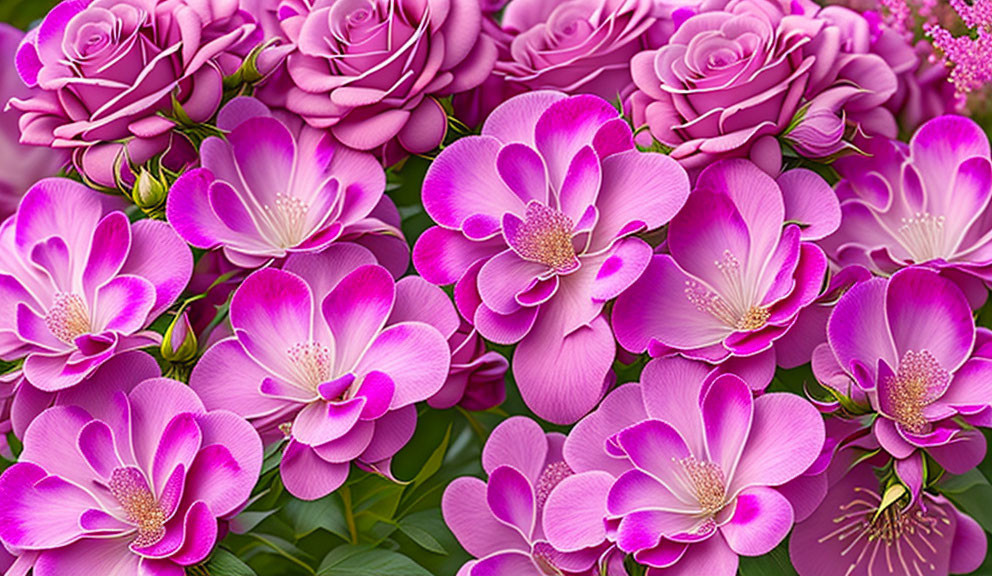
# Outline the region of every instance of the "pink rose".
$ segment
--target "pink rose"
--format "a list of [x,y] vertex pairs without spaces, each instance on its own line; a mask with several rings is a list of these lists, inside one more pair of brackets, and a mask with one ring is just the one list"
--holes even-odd
[[358,150],[374,150],[392,164],[406,153],[426,153],[440,145],[447,130],[447,115],[437,99],[476,87],[489,76],[496,58],[496,47],[489,38],[480,35],[482,15],[478,2],[459,0],[282,0],[278,11],[283,31],[296,49],[287,58],[288,81],[285,106],[302,117],[313,127],[330,130],[339,141]]
[[238,0],[65,0],[52,9],[38,28],[28,34],[17,53],[16,66],[21,77],[29,86],[41,88],[42,92],[29,98],[12,100],[10,105],[21,111],[22,142],[72,150],[74,165],[89,179],[105,186],[114,186],[118,164],[126,180],[133,178],[128,165],[135,166],[162,154],[166,166],[179,168],[194,157],[190,142],[176,133],[180,124],[205,122],[213,116],[221,101],[224,77],[237,71],[247,53],[260,40],[253,17],[240,9]]
[[[18,124],[19,113],[15,110],[0,111],[0,219],[5,219],[15,211],[23,195],[34,183],[43,178],[56,175],[62,165],[66,164],[67,157],[64,153],[45,147],[23,145],[19,143],[20,131]],[[0,110],[10,98],[29,98],[34,92],[25,86],[12,67],[0,68]],[[9,63],[13,61],[19,44],[24,36],[23,32],[6,24],[0,23],[0,58]]]
[[630,60],[640,51],[660,46],[665,39],[663,21],[655,17],[670,3],[647,0],[570,0],[555,2],[544,0],[512,0],[506,7],[502,21],[502,28],[515,36],[510,46],[509,58],[501,58],[497,66],[497,73],[509,82],[530,90],[555,89],[572,94],[589,92],[610,100],[627,95],[631,90]]
[[780,149],[773,137],[783,136],[794,120],[799,125],[788,135],[799,152],[817,157],[830,155],[843,149],[847,122],[871,134],[878,133],[888,136],[895,125],[891,113],[880,106],[896,91],[896,76],[882,58],[869,53],[868,25],[860,15],[837,6],[820,11],[815,5],[764,0],[732,0],[721,9],[707,6],[678,26],[667,45],[657,50],[638,54],[630,64],[637,89],[628,102],[635,126],[649,128],[641,137],[672,147],[671,155],[692,172],[724,157],[749,157],[769,172],[777,172],[782,163]]

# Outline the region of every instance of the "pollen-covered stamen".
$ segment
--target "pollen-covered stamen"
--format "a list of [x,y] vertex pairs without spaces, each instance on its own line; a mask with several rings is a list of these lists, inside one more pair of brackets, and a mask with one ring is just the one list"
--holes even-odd
[[331,350],[326,346],[318,342],[311,341],[298,343],[292,346],[287,352],[297,376],[305,384],[315,390],[322,383],[328,380],[331,374],[332,366]]
[[541,510],[549,496],[556,486],[568,477],[575,473],[564,461],[556,461],[545,467],[538,480],[536,491],[537,509]]
[[726,488],[724,475],[720,467],[715,463],[699,460],[694,457],[690,456],[676,460],[688,477],[690,487],[694,494],[703,513],[712,517],[726,505]]
[[950,256],[945,245],[945,217],[932,215],[926,212],[918,212],[914,216],[901,219],[902,224],[898,229],[903,247],[907,250],[915,262],[925,262]]
[[83,298],[76,294],[59,292],[55,294],[53,302],[45,318],[46,325],[52,334],[62,342],[71,343],[79,336],[91,332],[91,325],[88,311]]
[[899,365],[897,373],[889,377],[884,384],[887,388],[890,400],[890,415],[909,431],[918,434],[928,433],[932,426],[924,413],[925,408],[935,401],[946,388],[950,377],[949,373],[941,367],[939,363],[930,352],[924,350],[919,352],[910,351],[906,352]]
[[879,514],[878,509],[882,500],[876,492],[856,486],[854,499],[838,507],[838,515],[832,520],[839,527],[817,540],[821,543],[834,539],[848,544],[840,555],[850,562],[844,576],[850,576],[864,561],[873,566],[880,553],[885,558],[887,574],[905,574],[920,575],[934,572],[936,568],[931,559],[938,550],[930,540],[944,538],[943,527],[951,525],[946,513],[940,506],[933,505],[924,507],[917,503],[908,508],[897,503],[889,506]]
[[565,214],[537,202],[532,202],[526,208],[525,219],[515,230],[509,231],[507,240],[512,249],[523,259],[543,264],[560,273],[571,271],[579,265],[572,242],[572,234],[575,224]]
[[123,509],[128,521],[137,528],[137,535],[131,545],[137,548],[147,547],[158,543],[164,538],[165,534],[166,513],[157,501],[149,489],[148,484],[140,471],[134,468],[117,468],[112,473],[109,485],[110,492]]
[[264,212],[271,225],[277,240],[282,248],[290,248],[298,245],[305,239],[307,231],[307,218],[310,205],[298,197],[277,193],[274,206],[264,205]]
[[708,313],[727,326],[738,331],[753,331],[764,327],[771,314],[766,307],[750,304],[751,296],[748,292],[742,275],[740,262],[732,252],[725,250],[722,259],[713,262],[726,280],[726,285],[731,292],[724,297],[707,289],[694,280],[686,280],[684,292],[687,298],[699,311]]

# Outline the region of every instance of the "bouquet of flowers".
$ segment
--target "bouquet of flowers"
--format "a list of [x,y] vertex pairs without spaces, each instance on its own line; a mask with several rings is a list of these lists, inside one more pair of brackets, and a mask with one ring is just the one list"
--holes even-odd
[[0,574],[22,576],[934,576],[992,573],[986,542],[992,527],[992,207],[992,0],[3,0],[0,34],[0,410]]

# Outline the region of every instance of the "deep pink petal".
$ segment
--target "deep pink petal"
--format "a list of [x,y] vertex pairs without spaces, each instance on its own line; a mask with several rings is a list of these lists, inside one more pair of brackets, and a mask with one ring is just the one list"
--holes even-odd
[[734,514],[730,521],[720,527],[720,531],[733,551],[744,556],[758,556],[768,553],[778,545],[791,530],[794,516],[792,507],[787,499],[774,489],[762,487],[752,487],[742,492],[737,496]]
[[350,466],[348,463],[338,464],[329,463],[320,458],[312,448],[291,440],[284,453],[280,466],[280,473],[287,490],[296,497],[305,500],[314,500],[322,497],[332,492],[341,486],[347,478]]

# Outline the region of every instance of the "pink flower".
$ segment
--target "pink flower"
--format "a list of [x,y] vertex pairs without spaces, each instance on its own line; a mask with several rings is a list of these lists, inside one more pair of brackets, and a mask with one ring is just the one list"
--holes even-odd
[[412,436],[418,416],[414,403],[426,400],[441,388],[449,371],[450,351],[444,337],[433,325],[414,321],[390,322],[391,311],[406,294],[368,250],[354,244],[334,244],[318,254],[297,254],[288,258],[282,270],[268,268],[253,273],[238,289],[231,302],[230,317],[235,336],[218,342],[206,352],[194,369],[189,381],[208,407],[226,407],[249,419],[268,441],[288,436],[280,471],[287,489],[298,498],[316,499],[337,489],[347,478],[352,460],[388,475],[389,460]]
[[[788,499],[775,489],[804,473],[818,458],[824,442],[824,424],[814,406],[793,394],[771,393],[753,399],[746,382],[729,373],[711,379],[705,366],[678,357],[652,360],[643,372],[640,385],[628,385],[612,393],[629,397],[617,405],[636,404],[638,387],[642,395],[643,409],[629,409],[621,419],[623,428],[603,442],[598,460],[612,459],[611,469],[624,465],[631,468],[620,475],[608,493],[607,508],[609,522],[615,529],[617,547],[645,566],[679,575],[731,576],[737,573],[738,555],[755,556],[769,552],[783,540],[793,525],[794,511]],[[603,425],[592,424],[580,434],[588,437]],[[605,417],[599,422],[613,426]]]
[[865,147],[870,156],[854,156],[838,160],[835,165],[843,180],[836,186],[843,214],[839,229],[821,242],[828,254],[841,265],[860,264],[884,275],[913,264],[921,264],[938,270],[958,283],[976,307],[986,300],[987,286],[992,285],[992,220],[986,217],[992,197],[992,164],[988,138],[979,126],[967,118],[956,116],[943,116],[927,122],[914,135],[908,146],[899,142],[874,139]]
[[300,115],[314,128],[329,129],[343,144],[362,150],[376,150],[390,165],[407,153],[426,153],[440,145],[447,130],[447,114],[436,99],[470,89],[482,83],[490,73],[496,58],[496,47],[480,33],[482,15],[477,1],[375,0],[340,2],[333,0],[282,0],[278,12],[284,33],[295,48],[286,61],[289,78],[286,108]]
[[638,91],[631,96],[630,106],[635,126],[647,126],[652,137],[672,150],[672,157],[694,172],[723,157],[751,157],[769,173],[777,173],[782,163],[778,145],[760,143],[770,137],[782,135],[796,116],[802,118],[804,109],[820,100],[817,125],[792,134],[801,151],[816,157],[839,151],[845,119],[864,127],[866,132],[895,136],[895,122],[885,109],[876,109],[896,91],[896,77],[883,59],[867,52],[868,24],[859,14],[836,6],[820,10],[814,5],[756,0],[731,0],[721,9],[706,9],[689,18],[676,30],[668,44],[655,51],[643,52],[632,59],[631,68]]
[[[603,471],[576,475],[563,458],[562,450],[563,436],[557,433],[544,433],[534,421],[524,417],[513,417],[503,422],[493,430],[483,451],[482,464],[489,478],[487,482],[471,476],[455,479],[445,490],[442,506],[445,521],[463,547],[476,559],[469,562],[459,571],[459,576],[482,576],[486,575],[541,576],[547,574],[599,576],[603,565],[610,565],[609,576],[625,575],[622,565],[610,564],[611,547],[607,544],[604,517],[607,493],[614,478]],[[599,515],[598,526],[574,521],[590,512]],[[566,549],[558,549],[549,542],[553,530],[566,544]],[[573,515],[569,518],[565,504],[571,504]],[[549,511],[554,505],[558,512]]]
[[725,160],[703,170],[686,204],[669,226],[667,241],[668,254],[655,255],[644,274],[629,290],[619,297],[613,311],[613,326],[619,343],[627,350],[662,355],[673,349],[695,358],[718,362],[729,356],[750,356],[767,350],[790,329],[800,312],[818,297],[826,268],[826,258],[813,241],[834,231],[839,217],[836,197],[823,179],[808,170],[788,170],[776,181],[746,160]]
[[985,437],[974,426],[992,426],[992,361],[977,343],[990,338],[987,332],[978,338],[968,302],[958,286],[931,270],[915,267],[899,271],[889,279],[875,278],[852,287],[838,302],[828,323],[828,342],[814,351],[813,370],[820,382],[863,408],[859,412],[877,413],[872,429],[881,447],[895,458],[897,474],[915,495],[919,493],[923,478],[921,450],[925,451],[950,473],[962,474],[980,463],[986,451]]
[[107,187],[116,187],[116,165],[123,160],[123,177],[131,178],[128,165],[136,166],[165,153],[165,163],[177,170],[194,159],[190,142],[175,132],[181,124],[206,122],[215,114],[222,98],[224,76],[234,73],[257,42],[255,22],[249,14],[239,9],[239,3],[225,0],[65,0],[50,11],[40,26],[27,35],[17,55],[17,70],[26,83],[43,91],[28,98],[12,100],[12,106],[21,111],[22,142],[72,150],[75,167],[92,180]]
[[978,568],[984,559],[987,548],[986,534],[976,521],[960,512],[944,497],[925,493],[921,499],[909,503],[897,502],[881,510],[883,490],[873,471],[872,462],[865,462],[842,475],[830,489],[823,504],[806,520],[797,524],[790,540],[790,554],[792,562],[800,576],[832,576],[843,573],[849,576],[864,576],[883,574],[929,574],[935,576],[970,573]]
[[222,529],[220,522],[236,515],[247,501],[262,466],[262,445],[251,425],[228,411],[206,411],[194,392],[179,382],[157,377],[134,386],[127,382],[88,390],[71,405],[57,405],[36,418],[24,435],[24,449],[17,463],[0,475],[0,542],[33,563],[33,574],[40,576],[90,573],[135,576],[143,574],[183,576],[186,567],[207,559]]
[[572,94],[591,93],[612,101],[629,94],[632,87],[630,61],[639,51],[659,47],[664,39],[661,35],[662,23],[656,17],[657,3],[650,0],[570,0],[559,2],[540,0],[513,0],[507,5],[502,18],[502,29],[514,36],[506,58],[500,58],[495,73],[526,90],[553,89]]
[[193,264],[190,250],[166,223],[144,219],[131,225],[125,213],[116,209],[115,200],[62,177],[42,180],[26,193],[17,213],[0,226],[0,331],[6,335],[0,347],[0,358],[7,361],[24,359],[23,374],[34,387],[52,393],[78,384],[114,354],[158,344],[161,336],[145,329],[175,301],[188,282]]
[[[18,123],[19,113],[14,110],[2,110],[7,101],[13,98],[27,98],[36,93],[24,85],[14,68],[8,66],[0,70],[0,111],[0,143],[0,207],[0,219],[4,219],[15,211],[24,193],[37,181],[45,177],[54,176],[67,161],[67,155],[49,148],[19,144],[20,130]],[[24,36],[23,32],[6,24],[0,23],[0,58],[8,63],[13,61],[19,44]]]
[[391,236],[391,251],[399,250],[403,271],[407,265],[407,248],[399,228],[374,217],[379,204],[391,205],[391,201],[384,197],[385,174],[372,155],[355,151],[340,144],[324,131],[309,127],[296,116],[271,111],[256,99],[241,97],[228,103],[218,116],[218,127],[228,133],[225,138],[209,137],[202,143],[200,153],[202,167],[185,173],[176,181],[169,194],[166,213],[170,222],[184,239],[199,248],[222,248],[226,257],[236,265],[251,268],[292,253],[318,251],[338,240],[372,234]]
[[526,403],[539,417],[559,423],[574,422],[594,406],[602,396],[617,346],[602,310],[606,302],[617,297],[639,277],[651,258],[651,246],[633,234],[662,227],[683,204],[688,193],[688,177],[676,163],[662,154],[643,154],[634,149],[630,128],[607,102],[593,95],[568,96],[546,91],[521,95],[506,102],[489,117],[480,135],[460,139],[443,151],[429,169],[422,188],[425,210],[440,226],[425,231],[414,248],[414,264],[425,279],[437,285],[456,283],[455,292],[459,309],[485,339],[501,344],[517,344],[513,364],[514,376]]

